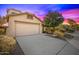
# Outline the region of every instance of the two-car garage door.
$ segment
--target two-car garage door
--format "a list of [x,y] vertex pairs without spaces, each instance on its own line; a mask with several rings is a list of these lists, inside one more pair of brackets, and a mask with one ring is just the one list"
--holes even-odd
[[40,32],[40,24],[33,23],[29,23],[19,22],[14,23],[16,24],[15,28],[16,26],[15,30],[16,36],[20,36],[27,35],[39,34]]

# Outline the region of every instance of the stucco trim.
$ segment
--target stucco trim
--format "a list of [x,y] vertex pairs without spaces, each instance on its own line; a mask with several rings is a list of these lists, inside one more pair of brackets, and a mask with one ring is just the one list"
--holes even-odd
[[31,24],[36,24],[40,25],[40,23],[36,23],[30,22],[21,21],[17,21],[15,20],[14,22],[24,23]]
[[17,9],[9,8],[11,9],[7,9],[7,13],[10,11],[8,10],[12,10],[17,11],[21,13],[23,13],[19,10],[15,10]]

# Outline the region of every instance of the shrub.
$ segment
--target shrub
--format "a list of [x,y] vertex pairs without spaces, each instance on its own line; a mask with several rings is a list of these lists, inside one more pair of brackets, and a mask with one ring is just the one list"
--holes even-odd
[[67,33],[68,32],[71,33],[75,32],[75,28],[73,28],[68,25],[63,25],[63,27]]
[[75,37],[70,34],[67,33],[64,35],[66,38],[73,39],[71,38]]
[[57,30],[54,32],[54,36],[55,35],[58,37],[63,38],[65,34],[64,32]]
[[15,47],[16,43],[16,40],[12,37],[11,37],[4,35],[0,35],[0,52],[5,52],[3,54],[6,52],[10,53]]
[[79,30],[79,24],[77,24],[76,29]]

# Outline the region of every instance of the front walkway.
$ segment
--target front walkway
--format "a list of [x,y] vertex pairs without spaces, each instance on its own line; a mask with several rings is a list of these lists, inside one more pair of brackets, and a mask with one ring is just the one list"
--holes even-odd
[[57,54],[66,55],[78,55],[79,54],[79,50],[77,49],[66,41],[61,39],[54,38],[47,36],[45,35],[47,34],[40,34],[38,35],[26,36],[16,37],[16,41],[17,40],[25,55],[59,55]]

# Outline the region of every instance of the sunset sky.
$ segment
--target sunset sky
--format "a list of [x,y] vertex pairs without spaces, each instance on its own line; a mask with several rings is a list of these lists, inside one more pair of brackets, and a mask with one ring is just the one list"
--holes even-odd
[[50,11],[57,11],[61,13],[62,13],[62,14],[65,19],[65,23],[66,21],[66,19],[69,18],[74,19],[78,24],[79,22],[79,4],[0,4],[0,14],[1,16],[5,16],[6,14],[6,10],[12,8],[19,10],[23,12],[29,12],[34,14],[42,20],[43,20],[43,18],[48,12],[48,11],[52,10]]

